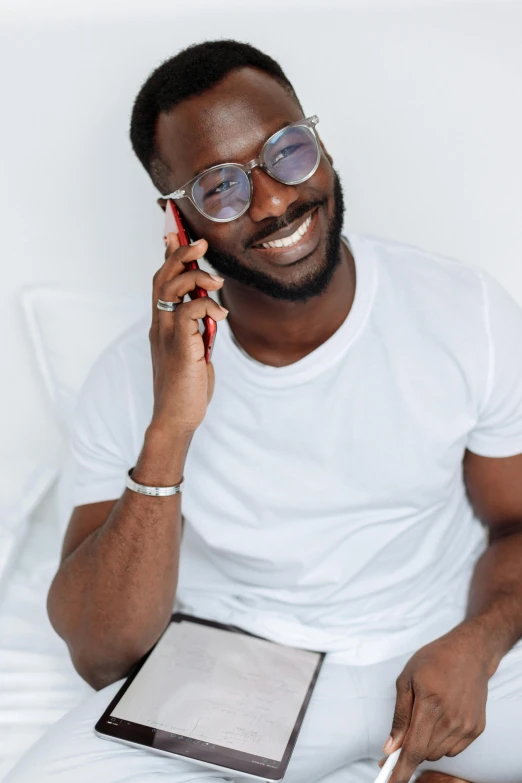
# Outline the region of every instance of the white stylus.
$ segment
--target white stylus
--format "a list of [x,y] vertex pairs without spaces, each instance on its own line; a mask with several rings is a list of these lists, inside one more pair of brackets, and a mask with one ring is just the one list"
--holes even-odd
[[401,748],[398,749],[390,754],[381,770],[376,779],[374,783],[387,783],[396,764],[398,760],[400,754]]

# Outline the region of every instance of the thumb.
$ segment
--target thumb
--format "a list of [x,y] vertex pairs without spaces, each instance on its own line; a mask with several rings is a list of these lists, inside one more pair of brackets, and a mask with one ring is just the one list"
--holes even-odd
[[165,248],[165,261],[172,252],[180,246],[178,234],[173,231],[164,236]]
[[413,709],[414,697],[411,681],[401,675],[398,679],[396,684],[397,692],[395,709],[392,724],[391,732],[383,747],[383,752],[388,755],[402,746],[406,734],[409,728]]

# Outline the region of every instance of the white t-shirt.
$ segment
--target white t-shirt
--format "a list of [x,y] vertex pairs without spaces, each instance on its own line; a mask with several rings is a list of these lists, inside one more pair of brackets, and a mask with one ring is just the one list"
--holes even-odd
[[[466,496],[461,464],[466,449],[487,457],[508,457],[522,452],[522,312],[505,290],[484,271],[409,246],[364,235],[348,234],[356,268],[356,295],[347,319],[329,339],[306,357],[286,367],[265,366],[247,356],[234,342],[227,320],[219,323],[213,358],[217,385],[205,418],[194,436],[186,463],[182,510],[185,521],[176,609],[235,625],[279,642],[332,653],[329,660],[354,664],[370,664],[412,650],[446,632],[463,619],[472,569],[487,540]],[[76,407],[71,442],[75,478],[72,498],[76,505],[117,498],[124,492],[126,471],[136,463],[152,413],[153,396],[148,313],[104,352],[89,373]]]

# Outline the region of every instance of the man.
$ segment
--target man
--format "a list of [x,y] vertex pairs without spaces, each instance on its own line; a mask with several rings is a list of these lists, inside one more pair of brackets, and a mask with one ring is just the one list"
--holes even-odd
[[[77,671],[99,691],[66,717],[19,763],[7,781],[149,781],[167,774],[172,781],[222,779],[218,772],[97,739],[92,728],[132,665],[158,640],[175,605],[189,613],[233,624],[279,642],[328,653],[287,774],[290,783],[347,781],[354,762],[403,748],[391,783],[406,783],[417,770],[423,781],[464,779],[473,783],[521,783],[522,775],[522,533],[522,313],[506,292],[484,272],[401,244],[358,235],[341,235],[344,211],[341,186],[329,154],[278,64],[250,45],[217,40],[191,47],[161,65],[144,84],[134,105],[131,127],[132,146],[162,195],[174,198],[196,243],[181,249],[173,233],[153,283],[152,312],[109,347],[90,372],[77,408],[72,443],[76,469],[75,508],[64,541],[62,562],[49,593],[48,610],[55,629],[67,642]],[[219,323],[212,365],[206,365],[197,321],[208,314]],[[183,492],[160,498],[141,495],[123,484],[131,467],[133,480],[147,487],[184,485]],[[187,269],[186,264],[205,255],[221,277]],[[184,302],[198,284],[212,296]],[[158,309],[158,299],[176,304],[173,312]]]

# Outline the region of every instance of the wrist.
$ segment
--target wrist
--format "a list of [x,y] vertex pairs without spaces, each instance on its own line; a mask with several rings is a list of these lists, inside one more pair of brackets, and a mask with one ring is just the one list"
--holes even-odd
[[474,656],[480,659],[490,678],[495,673],[502,658],[507,653],[509,648],[505,649],[505,645],[503,639],[503,635],[498,632],[498,628],[493,627],[487,616],[479,615],[467,618],[454,629],[454,630],[467,638],[471,646]]
[[144,445],[159,452],[182,454],[184,458],[186,457],[194,432],[171,431],[162,424],[153,420],[146,429],[144,440]]
[[144,442],[141,452],[132,472],[132,477],[136,482],[149,486],[172,486],[180,483],[183,478],[186,458],[191,439],[187,437],[173,436],[151,424],[145,433]]

